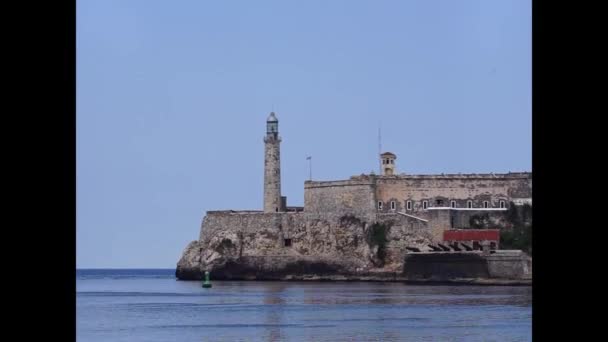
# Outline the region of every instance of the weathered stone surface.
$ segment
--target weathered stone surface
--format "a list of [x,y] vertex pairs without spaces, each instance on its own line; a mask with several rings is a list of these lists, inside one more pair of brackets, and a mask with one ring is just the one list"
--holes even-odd
[[[395,201],[396,211],[403,211],[416,215],[423,215],[425,211],[423,207],[423,201],[427,202],[428,207],[450,207],[452,200],[457,208],[467,208],[469,200],[474,208],[483,208],[486,200],[489,208],[499,208],[502,200],[507,207],[512,198],[532,199],[532,174],[528,172],[493,174],[456,174],[434,175],[401,175],[374,177],[375,188],[377,201],[383,202],[383,211],[391,211],[390,201]],[[411,209],[407,210],[407,201],[411,201]],[[357,180],[361,177],[352,177],[351,180]]]
[[532,279],[532,260],[525,252],[518,250],[499,250],[494,253],[486,257],[488,266],[488,270],[491,278],[516,279]]
[[180,279],[203,279],[203,274],[200,267],[201,245],[199,241],[193,241],[188,244],[183,253],[177,265],[176,272],[176,277]]
[[278,133],[271,133],[264,138],[265,146],[264,199],[264,211],[268,213],[282,211],[284,211],[281,201],[281,188],[280,165],[280,145],[281,139],[278,135]]
[[[377,221],[369,222],[352,215],[322,217],[305,213],[208,212],[202,223],[200,239],[189,244],[178,264],[176,275],[179,279],[202,279],[203,271],[210,271],[213,279],[277,279],[321,276],[325,277],[342,276],[346,279],[357,277],[382,279],[387,277],[392,278],[402,269],[406,246],[427,250],[433,237],[421,227],[411,225],[412,218],[395,214],[380,215]],[[385,242],[377,244],[370,236],[373,223],[377,223],[386,228],[382,238]],[[285,246],[285,239],[291,239],[291,246]]]
[[405,258],[403,276],[408,280],[415,281],[440,282],[445,281],[475,279],[531,280],[531,258],[521,251],[497,251],[491,254],[478,251],[468,252],[444,252],[410,253]]

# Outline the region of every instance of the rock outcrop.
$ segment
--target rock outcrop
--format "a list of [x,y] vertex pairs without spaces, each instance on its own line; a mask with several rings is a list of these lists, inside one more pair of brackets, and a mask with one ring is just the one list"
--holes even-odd
[[414,247],[428,251],[428,244],[433,242],[433,237],[420,221],[406,216],[394,214],[379,215],[373,218],[362,216],[347,215],[322,217],[301,212],[275,213],[225,211],[227,212],[208,212],[203,221],[199,240],[189,243],[177,265],[176,276],[180,279],[201,280],[205,271],[210,271],[212,279],[260,279],[277,280],[286,279],[381,280],[396,280],[402,272],[406,247]]

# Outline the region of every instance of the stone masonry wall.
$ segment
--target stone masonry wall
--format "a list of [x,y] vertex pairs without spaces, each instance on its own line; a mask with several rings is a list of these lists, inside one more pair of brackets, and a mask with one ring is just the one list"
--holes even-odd
[[267,136],[264,139],[265,144],[264,177],[264,211],[268,213],[273,212],[282,211],[281,192],[280,160],[280,147],[281,137]]
[[532,276],[532,262],[531,258],[521,251],[497,251],[493,254],[487,254],[477,251],[467,252],[440,253],[435,252],[425,253],[413,253],[406,255],[404,265],[404,275],[407,280],[440,280],[447,281],[460,278],[497,279],[530,280]]
[[327,182],[315,182],[309,181],[305,182],[305,212],[318,215],[338,217],[345,214],[351,214],[365,218],[369,221],[374,220],[377,212],[375,209],[375,177],[367,177],[359,180],[351,180]]
[[[390,202],[395,201],[396,210],[414,214],[419,214],[424,211],[423,206],[423,201],[427,201],[428,207],[449,207],[452,200],[456,201],[456,208],[467,208],[467,201],[472,201],[473,208],[482,208],[484,201],[488,201],[489,208],[499,208],[501,199],[507,207],[512,199],[524,199],[531,198],[532,181],[530,173],[515,173],[513,174],[492,174],[438,175],[392,176],[378,177],[376,182],[377,186],[377,200],[383,202],[383,211],[391,211]],[[411,201],[412,205],[411,209],[407,210],[407,201]]]

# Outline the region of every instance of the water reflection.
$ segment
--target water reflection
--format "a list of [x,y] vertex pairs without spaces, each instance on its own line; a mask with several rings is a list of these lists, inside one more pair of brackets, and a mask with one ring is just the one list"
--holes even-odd
[[265,288],[263,303],[268,306],[264,312],[265,316],[264,322],[266,325],[265,334],[265,341],[282,341],[288,339],[281,327],[284,323],[284,313],[285,301],[282,295],[287,285],[288,284],[280,282],[282,283],[270,283]]
[[397,295],[399,295],[395,286],[389,286],[393,284],[391,284],[382,283],[376,290],[373,297],[380,297],[378,298],[371,298],[370,304],[378,304],[382,305],[391,304],[396,304],[398,301]]

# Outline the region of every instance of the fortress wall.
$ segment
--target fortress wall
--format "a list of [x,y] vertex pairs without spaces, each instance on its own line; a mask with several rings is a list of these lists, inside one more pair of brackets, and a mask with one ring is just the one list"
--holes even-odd
[[[505,175],[474,175],[452,176],[411,176],[377,177],[377,200],[383,202],[383,211],[390,211],[390,201],[396,201],[397,211],[404,211],[414,213],[423,212],[422,201],[427,199],[429,207],[437,206],[436,200],[443,200],[442,206],[449,207],[451,200],[456,200],[456,206],[460,208],[466,208],[468,199],[473,201],[473,207],[479,208],[483,207],[483,201],[489,201],[490,208],[498,208],[501,200],[505,200],[507,207],[512,199],[531,198],[531,191],[532,185],[531,174],[509,174]],[[412,210],[406,211],[406,204],[408,200],[412,201]]]
[[305,182],[305,212],[311,214],[317,214],[326,217],[330,216],[335,218],[347,214],[363,217],[370,221],[374,219],[376,214],[375,205],[375,182],[373,178],[363,180],[350,180],[326,182],[313,182],[309,181]]
[[486,259],[480,252],[462,252],[458,253],[411,253],[406,255],[404,264],[403,273],[408,280],[425,280],[429,279],[436,280],[448,280],[458,278],[482,278],[486,279],[490,277]]
[[[280,254],[284,252],[283,246],[285,238],[291,238],[306,226],[302,212],[275,213],[253,212],[228,212],[208,212],[203,220],[198,240],[204,245],[218,245],[224,240],[230,241],[223,244],[227,246],[234,245],[240,255],[255,254]],[[255,244],[250,243],[255,240]]]
[[429,219],[429,231],[432,236],[434,241],[443,241],[443,232],[451,227],[451,210],[429,210],[425,216]]
[[459,278],[503,279],[520,280],[529,280],[532,276],[532,262],[531,258],[521,251],[517,250],[510,251],[504,250],[489,255],[478,251],[468,252],[456,252],[446,253],[440,252],[412,253],[405,255],[404,268],[404,274],[407,279],[412,280],[451,280]]
[[495,278],[518,279],[531,279],[532,275],[532,261],[530,257],[520,250],[500,250],[495,253],[488,256],[487,261],[488,269],[491,277]]

